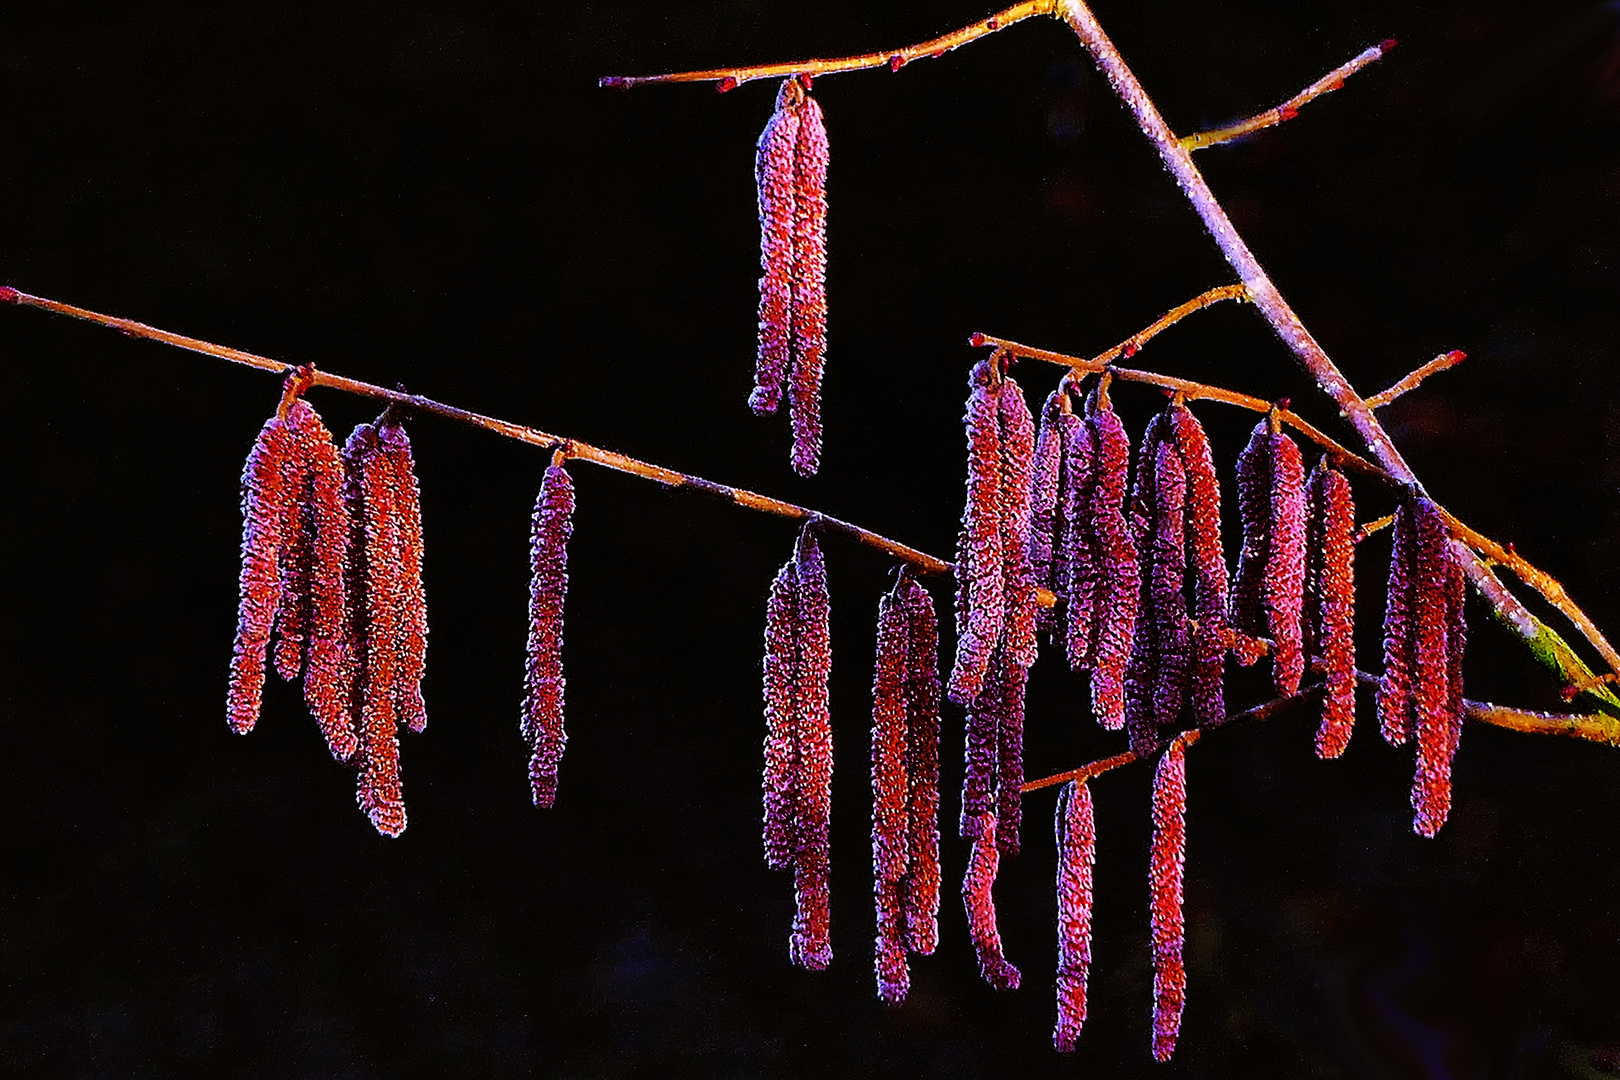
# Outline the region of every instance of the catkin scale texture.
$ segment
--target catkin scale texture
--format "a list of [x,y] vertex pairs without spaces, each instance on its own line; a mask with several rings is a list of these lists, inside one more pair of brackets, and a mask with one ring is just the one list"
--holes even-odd
[[890,1003],[902,1000],[906,994],[905,923],[900,885],[908,864],[907,712],[906,687],[909,637],[905,601],[897,588],[884,596],[879,605],[877,650],[874,676],[871,755],[872,809],[872,853],[877,931],[876,968],[879,996]]
[[908,825],[908,868],[902,884],[907,946],[912,952],[931,954],[937,944],[941,878],[939,858],[939,788],[940,696],[938,623],[931,595],[923,586],[908,577],[904,579],[908,632],[907,668],[905,682],[907,715],[906,754]]
[[967,489],[956,563],[957,591],[956,609],[958,644],[947,692],[952,701],[969,708],[979,694],[991,656],[1003,631],[1005,612],[1004,562],[1002,550],[1002,521],[1005,505],[1001,482],[1002,450],[995,381],[989,362],[980,362],[971,371],[964,423],[967,437],[968,463]]
[[794,156],[795,212],[793,294],[793,344],[790,377],[790,416],[793,433],[792,466],[802,476],[814,476],[819,469],[822,438],[820,398],[827,343],[827,310],[825,293],[828,144],[820,105],[807,95],[802,102]]
[[1137,546],[1124,514],[1124,501],[1127,490],[1130,443],[1122,423],[1109,405],[1100,405],[1087,419],[1096,449],[1096,478],[1091,495],[1090,519],[1095,538],[1093,549],[1101,583],[1098,589],[1099,600],[1091,686],[1093,711],[1104,728],[1115,731],[1125,726],[1125,677],[1127,658],[1131,655],[1140,595],[1140,571]]
[[1325,459],[1312,472],[1308,486],[1309,528],[1307,547],[1309,555],[1305,624],[1309,649],[1316,654],[1324,669],[1323,717],[1314,743],[1318,757],[1328,760],[1342,755],[1351,737],[1354,723],[1356,676],[1354,649],[1354,556],[1355,508],[1349,480]]
[[1152,802],[1153,834],[1150,861],[1150,902],[1152,957],[1154,977],[1153,1052],[1156,1061],[1168,1061],[1175,1048],[1185,1001],[1186,977],[1183,957],[1184,937],[1183,895],[1186,793],[1184,748],[1179,741],[1173,741],[1158,763],[1154,781]]
[[227,697],[227,719],[232,730],[242,735],[252,730],[259,716],[266,657],[273,621],[281,603],[282,581],[278,564],[288,506],[286,475],[293,453],[293,436],[282,419],[273,415],[260,431],[246,461],[241,480],[241,504],[243,519],[238,616]]
[[754,389],[748,402],[756,415],[776,412],[781,400],[785,379],[791,363],[796,200],[793,162],[800,124],[799,113],[791,104],[803,95],[796,80],[786,80],[779,91],[777,105],[757,143],[755,169],[761,237],[761,266],[759,314],[759,337]]
[[1226,622],[1228,575],[1221,539],[1221,496],[1211,448],[1205,431],[1190,409],[1182,405],[1169,409],[1169,426],[1186,473],[1185,518],[1187,560],[1192,572],[1192,614],[1199,624],[1191,649],[1191,696],[1195,718],[1199,724],[1215,722],[1225,717],[1224,667],[1228,633]]
[[565,679],[562,662],[564,604],[568,582],[567,565],[575,498],[572,480],[563,465],[553,464],[545,471],[531,519],[530,556],[531,580],[523,707],[519,729],[530,746],[529,778],[533,805],[542,808],[553,807],[557,792],[559,767],[567,739],[564,724]]
[[1096,838],[1093,803],[1085,781],[1071,781],[1062,791],[1057,805],[1055,828],[1058,854],[1056,879],[1058,950],[1056,981],[1057,1019],[1053,1034],[1054,1048],[1060,1052],[1073,1052],[1086,1017],[1088,976],[1091,959],[1093,888]]

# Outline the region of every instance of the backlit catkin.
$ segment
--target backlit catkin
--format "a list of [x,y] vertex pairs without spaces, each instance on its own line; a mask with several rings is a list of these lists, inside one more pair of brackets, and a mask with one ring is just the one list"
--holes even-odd
[[1088,976],[1091,960],[1093,885],[1096,839],[1093,802],[1086,782],[1073,780],[1062,789],[1057,805],[1055,825],[1058,858],[1056,875],[1058,954],[1056,981],[1057,1019],[1053,1035],[1055,1050],[1073,1052],[1086,1017]]
[[567,565],[575,498],[571,477],[561,463],[554,462],[545,471],[531,519],[530,554],[531,582],[523,706],[519,730],[530,748],[529,778],[533,805],[544,809],[554,806],[560,761],[567,741],[564,726],[565,680],[562,663],[564,605],[568,581]]
[[1177,1041],[1185,1001],[1186,977],[1183,957],[1184,939],[1183,893],[1186,793],[1184,747],[1180,741],[1172,741],[1158,763],[1152,794],[1153,833],[1150,860],[1150,908],[1154,995],[1152,1048],[1155,1059],[1162,1062],[1170,1059]]
[[1326,458],[1312,471],[1308,485],[1308,571],[1305,626],[1308,647],[1324,668],[1323,714],[1315,743],[1317,755],[1325,760],[1342,754],[1351,737],[1354,721],[1356,678],[1354,647],[1354,554],[1355,510],[1349,480]]

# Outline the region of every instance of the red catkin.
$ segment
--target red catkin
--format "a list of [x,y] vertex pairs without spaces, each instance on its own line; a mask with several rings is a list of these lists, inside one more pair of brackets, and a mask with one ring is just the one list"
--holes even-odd
[[344,499],[344,474],[341,456],[324,424],[310,407],[307,418],[300,421],[309,476],[306,529],[310,537],[311,556],[308,582],[307,635],[304,693],[306,703],[322,730],[332,755],[339,760],[348,760],[359,746],[349,718],[346,645],[348,617],[345,571],[351,534]]
[[790,559],[780,570],[771,588],[767,605],[764,666],[764,705],[766,725],[763,789],[764,814],[763,835],[766,864],[772,869],[791,869],[796,848],[796,810],[798,763],[797,705],[795,684],[798,662],[798,586],[795,560]]
[[1239,511],[1242,528],[1242,544],[1236,571],[1230,585],[1229,602],[1229,621],[1235,630],[1249,634],[1265,634],[1264,617],[1261,595],[1270,546],[1271,490],[1271,434],[1268,422],[1263,419],[1253,430],[1236,463],[1236,471]]
[[1156,730],[1172,725],[1179,715],[1188,690],[1191,657],[1186,590],[1186,558],[1187,536],[1186,508],[1187,476],[1183,461],[1172,443],[1164,440],[1154,450],[1155,466],[1153,517],[1149,543],[1150,572],[1147,581],[1151,605],[1154,642],[1152,680],[1152,720]]
[[523,707],[519,730],[531,748],[529,771],[532,803],[539,808],[552,808],[557,793],[559,764],[567,741],[564,725],[565,680],[562,663],[563,620],[567,583],[568,543],[571,537],[575,495],[571,478],[561,463],[553,463],[545,471],[532,515],[530,552],[531,584]]
[[1271,505],[1270,543],[1263,592],[1267,623],[1273,643],[1273,682],[1278,695],[1294,694],[1298,689],[1305,669],[1301,626],[1305,570],[1305,514],[1303,461],[1298,446],[1285,432],[1272,432]]
[[799,775],[797,790],[797,849],[795,867],[796,917],[790,941],[790,959],[809,970],[822,970],[831,962],[830,923],[830,811],[833,753],[829,708],[829,685],[831,664],[830,602],[824,561],[814,534],[808,527],[800,535],[797,552],[799,662],[794,683],[796,692]]
[[807,94],[803,102],[795,156],[796,208],[794,298],[794,349],[791,376],[791,421],[794,439],[792,465],[801,476],[812,476],[818,471],[822,439],[820,396],[827,341],[827,312],[825,291],[828,146],[820,105]]
[[1186,792],[1184,747],[1174,740],[1159,761],[1155,776],[1152,801],[1153,833],[1150,860],[1150,899],[1152,962],[1154,975],[1153,1052],[1156,1061],[1167,1061],[1173,1053],[1178,1036],[1185,1000],[1186,977],[1183,959],[1184,934],[1183,891]]
[[275,640],[270,652],[275,670],[284,681],[292,681],[302,674],[308,659],[311,591],[310,582],[314,553],[308,494],[311,480],[308,450],[310,434],[306,429],[306,419],[312,411],[302,400],[294,400],[281,410],[290,440],[290,452],[283,467],[283,516],[280,528],[281,541],[278,564],[281,592],[274,628]]
[[962,889],[963,901],[969,924],[970,936],[976,951],[982,977],[996,990],[1016,990],[1020,982],[1020,970],[1005,959],[992,892],[999,865],[999,854],[996,839],[996,823],[993,815],[986,815],[978,839],[974,840]]
[[1096,448],[1096,481],[1092,491],[1090,517],[1095,536],[1093,548],[1101,580],[1091,685],[1093,711],[1104,728],[1115,731],[1125,726],[1124,674],[1132,645],[1140,594],[1140,572],[1137,548],[1125,519],[1123,505],[1126,492],[1130,442],[1122,423],[1105,401],[1087,418]]
[[285,475],[293,453],[294,438],[281,417],[272,416],[262,427],[249,454],[241,477],[241,504],[243,519],[238,617],[227,697],[227,719],[232,730],[242,735],[252,730],[258,719],[265,675],[264,668],[273,620],[281,603],[282,583],[278,565],[289,501]]
[[1186,472],[1186,554],[1193,573],[1192,614],[1199,624],[1192,648],[1191,696],[1195,718],[1201,724],[1216,722],[1225,717],[1224,667],[1228,636],[1226,621],[1228,574],[1221,539],[1221,495],[1210,445],[1202,425],[1185,405],[1169,409],[1170,430]]
[[1099,605],[1105,583],[1100,539],[1093,516],[1092,500],[1097,478],[1095,438],[1090,425],[1078,416],[1063,414],[1063,457],[1059,511],[1058,546],[1054,555],[1053,590],[1065,598],[1062,641],[1072,671],[1092,666],[1098,645]]
[[1384,624],[1383,672],[1380,679],[1378,705],[1381,732],[1389,745],[1400,745],[1410,738],[1412,730],[1411,717],[1412,645],[1413,639],[1411,550],[1414,545],[1412,512],[1404,502],[1397,509],[1391,532],[1392,540]]
[[1005,671],[1005,681],[1002,685],[1003,701],[999,710],[996,733],[998,762],[996,812],[997,820],[996,835],[998,847],[1003,854],[1017,855],[1019,851],[1022,810],[1023,744],[1028,668],[1008,658]]
[[[1064,521],[1060,506],[1065,436],[1063,417],[1069,416],[1067,386],[1066,381],[1048,396],[1042,408],[1032,461],[1029,558],[1031,582],[1062,596],[1066,591],[1066,583],[1060,582],[1054,568],[1055,561],[1061,562]],[[1040,628],[1050,630],[1054,624],[1054,609],[1042,609],[1038,614]]]
[[1008,664],[1004,649],[998,648],[993,653],[979,694],[967,711],[964,728],[964,772],[959,830],[964,839],[977,839],[983,834],[984,824],[994,816],[997,806],[997,783],[1000,772],[1000,729],[1009,694],[1007,687],[1014,665]]
[[425,673],[425,653],[428,630],[425,597],[422,579],[423,550],[420,496],[409,439],[402,425],[385,419],[378,428],[378,444],[394,474],[400,577],[399,669],[396,680],[397,708],[402,722],[418,733],[424,731],[427,721],[420,683]]
[[906,773],[907,700],[906,689],[909,638],[908,613],[900,584],[880,600],[873,696],[871,775],[873,798],[872,823],[872,853],[877,932],[875,962],[879,997],[892,1005],[903,1000],[910,985],[904,949],[906,926],[901,887],[908,863],[908,789]]
[[343,448],[353,540],[348,579],[351,601],[351,631],[348,648],[353,673],[352,709],[356,715],[358,780],[357,803],[381,834],[397,837],[407,825],[399,772],[397,690],[403,597],[396,475],[380,444],[379,423],[358,425]]
[[1412,705],[1418,745],[1417,760],[1411,798],[1414,811],[1414,832],[1432,838],[1444,824],[1451,804],[1451,768],[1463,719],[1461,686],[1452,687],[1452,672],[1461,673],[1463,588],[1461,574],[1441,512],[1429,499],[1415,500],[1412,571],[1413,661]]
[[939,713],[941,688],[938,667],[938,625],[932,598],[922,585],[904,575],[908,638],[905,690],[907,714],[906,757],[908,824],[908,868],[902,885],[908,949],[928,955],[937,945],[940,892],[939,838]]
[[978,695],[992,654],[1002,633],[1005,609],[1001,523],[1005,507],[1001,483],[1001,434],[996,397],[1000,387],[989,361],[981,361],[971,371],[964,423],[967,436],[968,462],[967,490],[956,560],[957,594],[957,653],[948,684],[948,697],[959,705],[970,707]]
[[1001,483],[1003,507],[1000,521],[1006,610],[1005,621],[1008,654],[1013,663],[1027,670],[1039,655],[1036,632],[1038,604],[1030,569],[1032,461],[1037,433],[1020,385],[1010,377],[1004,377],[997,403],[1001,437]]
[[1314,744],[1319,759],[1340,757],[1350,740],[1354,723],[1356,676],[1354,648],[1354,555],[1355,509],[1350,483],[1343,473],[1325,459],[1312,472],[1308,486],[1309,515],[1307,605],[1306,627],[1311,651],[1317,656],[1324,669],[1323,717]]
[[1072,1053],[1086,1018],[1087,986],[1091,956],[1093,877],[1096,841],[1093,802],[1085,781],[1072,781],[1063,789],[1058,802],[1055,825],[1058,855],[1056,880],[1058,947],[1056,984],[1057,1020],[1053,1036],[1055,1050]]
[[757,415],[773,414],[780,405],[785,377],[791,363],[796,201],[793,161],[801,121],[796,106],[804,94],[796,79],[789,79],[781,85],[774,111],[757,143],[755,170],[761,238],[761,264],[758,349],[754,388],[748,403]]

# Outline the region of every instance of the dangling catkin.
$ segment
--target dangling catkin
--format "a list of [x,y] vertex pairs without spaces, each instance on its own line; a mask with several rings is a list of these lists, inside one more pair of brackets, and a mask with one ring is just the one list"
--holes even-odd
[[1233,629],[1246,634],[1267,635],[1272,639],[1273,685],[1280,695],[1297,692],[1304,668],[1301,620],[1304,595],[1305,557],[1305,511],[1303,462],[1297,444],[1268,418],[1258,423],[1237,462],[1240,515],[1244,528],[1243,546],[1229,601]]
[[1005,625],[1008,653],[1013,663],[1027,670],[1039,655],[1036,631],[1038,605],[1030,568],[1032,463],[1036,435],[1033,419],[1019,384],[1009,376],[1004,376],[997,403],[1001,437],[1001,486],[1004,504],[1000,521],[1006,610]]
[[1170,429],[1186,473],[1186,523],[1187,554],[1193,572],[1191,609],[1198,626],[1192,649],[1191,695],[1194,714],[1199,725],[1219,721],[1225,717],[1224,666],[1228,635],[1226,623],[1228,576],[1221,538],[1221,495],[1210,445],[1201,424],[1186,405],[1177,405],[1168,410]]
[[774,112],[757,142],[755,170],[761,238],[761,264],[758,350],[754,388],[748,404],[759,416],[775,412],[780,404],[785,377],[791,363],[796,203],[793,160],[801,121],[796,107],[804,95],[797,79],[788,78],[780,87]]
[[1411,735],[1411,698],[1413,625],[1411,552],[1414,544],[1412,512],[1404,501],[1397,509],[1393,525],[1384,622],[1383,666],[1378,695],[1378,711],[1382,735],[1390,745],[1402,745]]
[[813,531],[808,526],[800,535],[796,557],[799,660],[795,681],[800,772],[797,789],[798,835],[795,874],[797,913],[790,943],[790,956],[795,963],[810,970],[822,970],[832,961],[829,920],[830,814],[833,750],[829,710],[829,686],[831,662],[829,595],[824,561]]
[[1020,971],[1005,958],[999,933],[992,891],[999,865],[999,856],[994,815],[985,815],[986,819],[978,839],[973,842],[962,890],[971,938],[976,951],[982,977],[996,990],[1016,990],[1020,982]]
[[796,564],[791,558],[780,570],[771,587],[767,605],[764,666],[764,707],[766,724],[763,788],[764,817],[763,836],[766,864],[772,869],[790,869],[797,846],[798,730],[796,683],[798,664],[798,588]]
[[[1042,407],[1032,462],[1029,562],[1032,583],[1054,592],[1061,598],[1066,591],[1066,583],[1058,581],[1054,568],[1054,559],[1061,561],[1063,517],[1060,511],[1060,495],[1063,484],[1063,452],[1066,434],[1062,418],[1069,415],[1067,385],[1066,381],[1048,396]],[[1055,623],[1055,608],[1044,608],[1037,612],[1039,627],[1049,631]]]
[[1093,802],[1085,781],[1071,781],[1062,791],[1057,805],[1055,827],[1058,857],[1056,874],[1058,950],[1056,982],[1057,1018],[1053,1036],[1056,1051],[1073,1052],[1086,1017],[1087,985],[1090,964],[1093,896],[1093,873],[1096,841]]
[[1356,678],[1354,650],[1354,555],[1355,507],[1348,479],[1325,457],[1313,470],[1308,485],[1309,510],[1307,608],[1305,622],[1310,650],[1318,657],[1325,671],[1322,721],[1315,742],[1317,756],[1327,760],[1343,753],[1351,737],[1354,721]]
[[902,576],[908,624],[908,644],[905,686],[907,712],[906,755],[908,822],[908,869],[902,884],[908,949],[926,955],[935,950],[938,934],[937,916],[940,902],[939,827],[939,760],[940,696],[938,623],[932,599],[926,588],[908,576]]
[[385,418],[378,428],[378,444],[393,474],[398,543],[400,604],[399,670],[396,677],[397,708],[401,721],[417,733],[424,731],[427,721],[420,683],[425,673],[425,652],[428,629],[422,574],[423,547],[420,496],[410,444],[402,423]]
[[1412,706],[1418,744],[1417,761],[1411,797],[1414,813],[1413,831],[1431,839],[1445,823],[1451,803],[1451,768],[1463,720],[1460,669],[1464,635],[1462,571],[1454,554],[1442,514],[1432,501],[1421,497],[1414,502],[1414,538],[1412,614],[1414,620]]
[[793,341],[790,395],[791,424],[793,431],[792,465],[801,476],[813,476],[818,471],[822,440],[820,398],[827,341],[827,312],[825,291],[828,146],[820,105],[806,93],[802,102],[794,156],[795,232],[793,291]]
[[991,656],[1003,631],[1005,611],[1004,564],[1002,548],[1002,520],[1005,504],[1001,483],[1002,446],[997,401],[1000,385],[989,361],[981,361],[971,371],[964,423],[967,436],[968,462],[967,490],[956,562],[957,651],[947,689],[950,699],[963,707],[971,707],[981,688]]
[[559,764],[565,747],[564,710],[565,680],[562,663],[565,597],[568,583],[567,564],[575,497],[572,481],[562,463],[553,461],[544,474],[531,519],[530,555],[531,585],[523,704],[520,731],[531,750],[529,773],[532,803],[538,808],[552,808],[557,793]]
[[241,505],[243,517],[239,607],[227,699],[227,719],[232,730],[242,735],[252,730],[259,716],[267,653],[273,620],[281,604],[282,584],[279,562],[290,501],[286,476],[294,451],[294,437],[283,418],[273,415],[262,427],[249,454],[241,477]]
[[1130,449],[1129,436],[1106,398],[1087,418],[1096,449],[1096,479],[1091,495],[1090,518],[1094,535],[1095,565],[1100,576],[1091,685],[1093,711],[1104,728],[1115,731],[1125,726],[1124,679],[1127,659],[1131,653],[1140,595],[1140,572],[1137,547],[1123,513]]
[[903,1000],[910,985],[905,952],[906,923],[901,890],[908,863],[907,707],[906,690],[909,639],[908,612],[900,583],[880,600],[873,694],[871,777],[873,796],[872,825],[872,854],[877,933],[875,945],[875,964],[879,997],[892,1005]]
[[1093,498],[1097,483],[1096,441],[1090,424],[1080,417],[1066,413],[1062,415],[1063,457],[1056,546],[1053,560],[1052,589],[1065,599],[1061,639],[1072,671],[1092,666],[1098,650],[1099,626],[1107,615],[1100,610],[1106,580],[1102,560],[1102,543],[1094,516]]
[[1186,796],[1184,747],[1180,741],[1173,741],[1160,759],[1155,776],[1152,801],[1153,834],[1150,862],[1152,964],[1154,975],[1153,1052],[1156,1061],[1167,1061],[1173,1053],[1178,1036],[1185,999],[1183,888]]

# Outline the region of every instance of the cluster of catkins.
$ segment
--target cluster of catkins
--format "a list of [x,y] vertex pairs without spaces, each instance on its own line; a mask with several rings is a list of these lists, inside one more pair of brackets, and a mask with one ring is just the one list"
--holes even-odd
[[[316,411],[298,395],[312,377],[307,369],[292,371],[280,410],[263,425],[243,469],[241,495],[244,521],[239,611],[227,701],[229,727],[245,735],[259,718],[267,654],[284,681],[304,677],[304,696],[334,758],[358,769],[357,802],[379,833],[397,837],[407,826],[400,776],[398,728],[424,731],[427,719],[421,690],[428,628],[422,577],[422,521],[410,443],[394,410],[355,428],[340,453]],[[557,769],[563,748],[562,611],[574,491],[566,472],[556,460],[546,473],[534,514],[531,556],[533,578],[522,734],[531,747],[530,779],[534,804],[549,808],[555,796]]]
[[[1017,853],[1025,679],[1035,656],[1037,627],[1064,650],[1073,670],[1090,670],[1092,711],[1105,729],[1125,729],[1134,755],[1160,755],[1154,787],[1151,861],[1155,1057],[1164,1060],[1174,1051],[1184,1000],[1182,873],[1185,845],[1185,746],[1177,732],[1225,720],[1224,670],[1228,653],[1247,666],[1269,653],[1274,687],[1281,697],[1298,693],[1308,665],[1322,672],[1323,711],[1315,749],[1321,758],[1338,757],[1350,740],[1355,704],[1353,560],[1356,524],[1349,481],[1327,457],[1307,477],[1298,445],[1281,429],[1281,407],[1257,424],[1236,465],[1243,538],[1237,569],[1229,578],[1221,535],[1220,487],[1208,438],[1179,395],[1147,425],[1131,484],[1129,440],[1109,401],[1106,375],[1081,407],[1072,375],[1047,399],[1034,437],[1023,396],[998,354],[972,370],[965,421],[968,451],[967,499],[956,567],[958,644],[948,695],[967,710],[961,832],[973,842],[963,893],[982,972],[992,986],[1015,987],[1019,974],[1003,956],[990,893],[1000,855]],[[1393,744],[1416,736],[1419,756],[1412,794],[1415,831],[1432,837],[1450,808],[1450,767],[1462,726],[1463,573],[1437,506],[1408,493],[1396,515],[1379,709],[1383,734]],[[1068,787],[1058,806],[1059,945],[1056,1046],[1071,1049],[1085,1015],[1095,837],[1089,792],[1083,780]]]
[[399,774],[399,725],[421,732],[427,723],[420,685],[424,670],[427,629],[425,599],[421,582],[422,532],[418,490],[408,437],[392,411],[355,429],[340,453],[314,409],[296,396],[297,371],[282,407],[261,429],[242,473],[243,536],[239,611],[227,703],[229,725],[239,734],[252,730],[259,716],[267,651],[282,679],[304,678],[304,697],[335,758],[357,766],[357,801],[379,833],[397,837],[407,825]]
[[792,466],[802,477],[818,472],[821,449],[820,394],[826,347],[826,296],[825,292],[828,141],[819,104],[809,96],[810,77],[798,76],[785,80],[778,93],[776,107],[757,143],[755,166],[761,236],[761,265],[758,348],[754,388],[748,403],[758,416],[776,412],[786,392],[793,434]]

